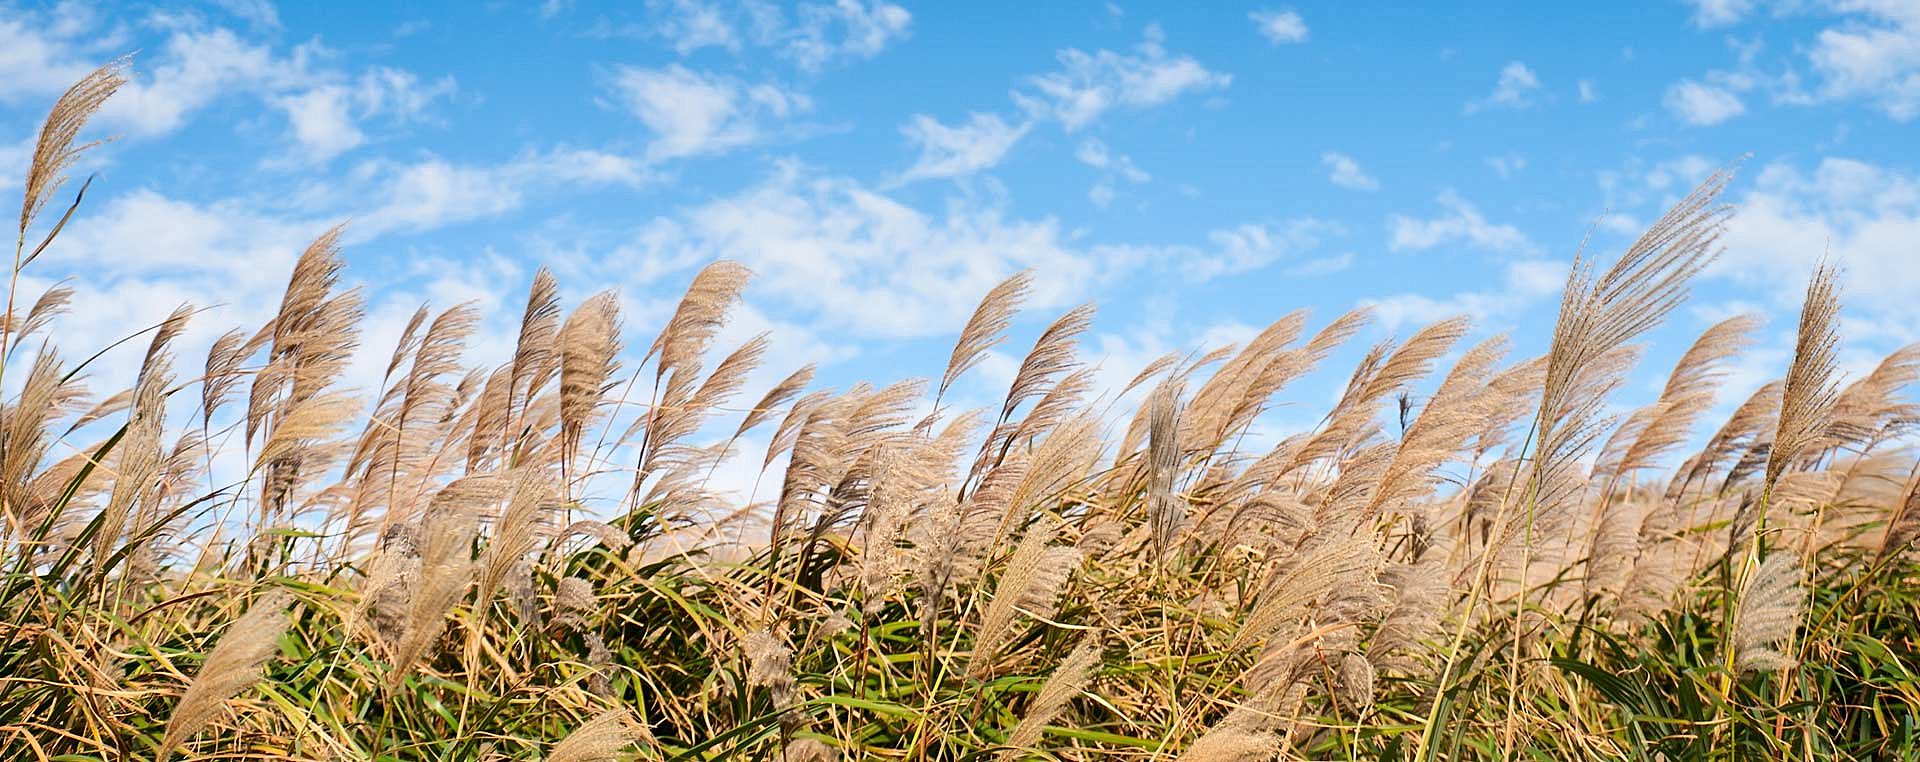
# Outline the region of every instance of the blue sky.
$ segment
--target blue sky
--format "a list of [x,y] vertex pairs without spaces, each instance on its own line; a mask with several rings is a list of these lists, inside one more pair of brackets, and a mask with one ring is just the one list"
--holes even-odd
[[[1844,267],[1848,366],[1857,373],[1920,332],[1920,33],[1916,0],[1666,0],[1613,4],[1484,3],[1440,9],[1381,2],[1259,4],[763,2],[450,4],[438,9],[232,0],[199,6],[0,5],[0,192],[17,193],[34,128],[59,90],[99,62],[132,51],[134,80],[95,122],[99,134],[120,136],[80,168],[99,176],[73,231],[34,269],[27,290],[67,277],[81,291],[61,330],[73,346],[98,345],[157,320],[182,301],[221,306],[197,322],[199,341],[270,314],[293,257],[321,229],[348,219],[350,279],[369,288],[374,322],[365,343],[381,358],[416,304],[478,300],[489,316],[473,360],[499,359],[534,266],[554,268],[571,298],[620,287],[632,344],[644,346],[695,268],[718,257],[742,260],[758,273],[731,339],[772,331],[767,382],[808,361],[821,362],[823,383],[938,376],[953,336],[981,293],[1014,270],[1035,267],[1040,287],[1013,340],[960,389],[963,404],[997,398],[1017,356],[1046,319],[1083,300],[1102,307],[1087,349],[1113,383],[1164,352],[1238,341],[1295,307],[1312,308],[1316,325],[1360,304],[1374,304],[1379,320],[1321,373],[1289,391],[1270,428],[1312,424],[1364,345],[1455,313],[1475,317],[1480,334],[1511,331],[1521,354],[1543,351],[1565,266],[1590,230],[1593,253],[1613,257],[1645,223],[1717,165],[1740,162],[1726,253],[1649,351],[1648,367],[1620,404],[1648,397],[1691,334],[1735,311],[1767,313],[1766,335],[1727,381],[1734,398],[1782,371],[1800,289],[1823,254]],[[103,387],[131,377],[131,353],[102,365]]]

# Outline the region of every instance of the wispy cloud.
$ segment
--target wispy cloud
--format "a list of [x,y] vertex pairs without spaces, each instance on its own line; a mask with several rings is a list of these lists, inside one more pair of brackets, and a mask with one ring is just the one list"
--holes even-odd
[[1077,49],[1062,50],[1057,56],[1061,70],[1028,78],[1032,92],[1016,92],[1016,100],[1032,115],[1058,120],[1069,132],[1084,128],[1113,108],[1145,108],[1164,104],[1186,93],[1222,89],[1231,84],[1232,76],[1212,70],[1191,57],[1169,53],[1164,45],[1164,34],[1156,27],[1149,27],[1144,40],[1129,54],[1100,49],[1090,54]]
[[1305,42],[1309,36],[1309,30],[1303,18],[1296,11],[1290,10],[1257,10],[1248,15],[1254,23],[1257,31],[1272,44],[1279,45]]
[[1505,65],[1501,71],[1493,91],[1485,97],[1468,102],[1463,109],[1469,114],[1494,109],[1520,110],[1533,106],[1535,92],[1541,88],[1541,83],[1534,71],[1523,62],[1514,61]]
[[1029,121],[1013,126],[994,114],[972,113],[966,122],[951,127],[923,114],[915,114],[900,130],[920,152],[914,165],[900,175],[901,182],[933,178],[964,177],[997,165],[1032,126]]
[[1322,163],[1329,171],[1328,181],[1339,187],[1359,191],[1373,191],[1379,188],[1379,182],[1363,170],[1355,159],[1343,153],[1330,151],[1322,154]]
[[778,123],[813,109],[810,97],[768,83],[749,84],[731,76],[698,72],[676,63],[662,68],[615,67],[610,85],[613,98],[653,134],[646,153],[654,161],[693,156],[719,154],[766,139]]

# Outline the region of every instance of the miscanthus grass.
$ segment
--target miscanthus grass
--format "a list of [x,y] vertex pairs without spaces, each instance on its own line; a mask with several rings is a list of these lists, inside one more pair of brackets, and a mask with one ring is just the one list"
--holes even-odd
[[[1759,326],[1753,315],[1714,324],[1687,348],[1650,405],[1615,416],[1615,392],[1642,370],[1640,341],[1684,302],[1689,281],[1717,255],[1728,172],[1714,174],[1620,256],[1580,253],[1543,354],[1450,317],[1368,348],[1318,425],[1272,438],[1247,436],[1269,409],[1369,323],[1369,313],[1281,315],[1245,344],[1173,354],[1147,365],[1118,396],[1099,394],[1079,343],[1096,317],[1091,305],[1048,317],[1002,396],[980,411],[954,409],[949,391],[1008,336],[1040,272],[1021,272],[985,293],[936,377],[819,388],[810,368],[772,369],[777,385],[749,389],[769,343],[718,341],[753,274],[729,261],[702,268],[664,325],[636,325],[612,291],[575,299],[544,269],[531,278],[512,351],[489,368],[465,359],[480,316],[470,305],[417,312],[395,347],[363,347],[364,299],[343,285],[341,229],[315,230],[267,322],[227,329],[200,358],[178,350],[191,306],[128,330],[142,357],[136,377],[84,383],[99,347],[61,345],[70,288],[19,294],[24,274],[59,238],[87,187],[63,184],[89,117],[124,80],[118,62],[87,77],[56,103],[32,155],[0,348],[0,759],[645,760],[1895,759],[1920,754],[1916,557],[1920,488],[1911,436],[1920,347],[1899,349],[1859,380],[1835,370],[1841,301],[1831,269],[1813,273],[1793,359],[1749,398],[1721,400],[1717,387]],[[728,459],[760,465],[756,502],[744,505],[709,485]],[[346,389],[348,361],[362,351],[388,358],[377,388]],[[215,484],[214,455],[245,473]]]

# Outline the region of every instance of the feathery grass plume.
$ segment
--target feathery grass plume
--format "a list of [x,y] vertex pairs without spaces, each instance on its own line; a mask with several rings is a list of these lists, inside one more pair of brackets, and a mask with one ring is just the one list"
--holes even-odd
[[1388,353],[1386,344],[1379,345],[1357,369],[1346,390],[1321,429],[1296,451],[1289,472],[1311,463],[1342,454],[1369,434],[1378,415],[1380,402],[1427,374],[1433,362],[1448,351],[1466,332],[1472,323],[1464,317],[1454,317],[1437,322],[1418,331],[1398,348]]
[[543,267],[536,272],[530,287],[512,358],[510,416],[517,421],[538,392],[559,369],[560,359],[558,343],[561,309],[556,280],[547,268]]
[[1374,704],[1378,672],[1370,660],[1358,654],[1349,652],[1342,655],[1336,674],[1337,696],[1352,710],[1351,714],[1356,716],[1370,708]]
[[1716,390],[1725,373],[1724,363],[1751,343],[1752,334],[1758,327],[1759,319],[1752,315],[1739,315],[1716,324],[1701,334],[1676,364],[1658,399],[1648,413],[1649,421],[1615,464],[1616,471],[1622,473],[1653,467],[1688,437],[1695,419],[1713,405]]
[[897,578],[905,565],[904,554],[899,546],[914,502],[919,498],[920,483],[928,480],[930,469],[910,456],[884,447],[876,453],[864,509],[860,511],[861,530],[858,538],[855,564],[859,573],[859,588],[863,601],[863,613],[879,613],[892,592]]
[[128,524],[138,507],[147,503],[157,486],[161,468],[161,443],[166,387],[172,380],[164,357],[144,373],[125,433],[118,450],[118,460],[112,493],[99,518],[100,525],[93,537],[93,573],[98,577],[108,572],[107,563],[122,539]]
[[1005,333],[1013,317],[1030,291],[1033,276],[1031,270],[1023,270],[1009,277],[990,290],[983,298],[960,334],[946,369],[936,390],[936,405],[955,381],[985,358],[987,353],[1005,340]]
[[1425,645],[1438,634],[1449,590],[1444,553],[1430,550],[1414,562],[1389,564],[1381,573],[1379,581],[1393,591],[1390,607],[1372,634],[1366,655],[1377,669],[1416,674],[1427,670],[1421,658],[1429,648]]
[[[462,370],[459,363],[466,339],[476,327],[479,313],[470,303],[455,306],[439,314],[417,338],[411,327],[401,341],[389,373],[410,357],[407,373],[390,388],[375,416],[379,422],[368,427],[355,458],[366,462],[362,488],[388,507],[387,521],[404,520],[437,475],[436,463],[445,468],[441,443],[460,403],[458,388],[447,383],[447,377]],[[424,310],[416,315],[416,322],[425,315]]]
[[[714,409],[727,403],[745,383],[747,377],[759,364],[768,346],[767,335],[763,333],[751,339],[722,360],[697,390],[689,383],[682,385],[678,373],[669,383],[654,413],[642,419],[647,421],[646,447],[635,476],[636,486],[653,473],[663,453],[670,453],[679,442],[699,430]],[[686,389],[686,393],[675,393],[678,388]]]
[[1822,451],[1845,447],[1864,451],[1911,430],[1920,420],[1920,407],[1901,398],[1899,392],[1920,379],[1920,342],[1898,349],[1886,356],[1870,373],[1845,387],[1835,399],[1830,424],[1815,447]]
[[544,529],[551,530],[548,520],[556,507],[550,475],[536,468],[527,467],[509,476],[508,498],[505,510],[493,524],[491,537],[483,554],[477,601],[483,616],[489,609],[495,592],[511,572],[527,570],[523,562],[539,541]]
[[1535,429],[1533,468],[1523,510],[1533,512],[1571,496],[1546,493],[1546,488],[1569,477],[1604,428],[1603,407],[1629,362],[1612,362],[1627,344],[1660,322],[1686,297],[1689,281],[1718,255],[1718,241],[1731,210],[1716,203],[1732,176],[1728,169],[1716,171],[1658,220],[1610,268],[1596,276],[1585,253],[1578,255],[1570,272],[1551,343]]
[[101,525],[94,536],[93,559],[95,576],[104,575],[109,557],[122,538],[129,520],[148,514],[159,487],[163,471],[162,443],[166,398],[173,380],[168,344],[183,330],[192,307],[184,305],[175,310],[155,331],[136,381],[130,417],[118,453],[118,467],[111,496],[100,517]]
[[1683,470],[1682,488],[1705,480],[1727,455],[1747,448],[1760,438],[1770,436],[1780,406],[1784,382],[1776,380],[1757,388],[1728,418],[1693,459],[1691,466]]
[[774,432],[770,438],[767,450],[763,460],[762,469],[769,467],[779,456],[791,450],[797,442],[801,430],[817,409],[833,401],[837,397],[831,390],[821,390],[803,396],[796,400],[776,426]]
[[291,601],[290,594],[276,590],[257,598],[244,614],[228,626],[173,710],[166,724],[166,731],[156,756],[163,762],[184,742],[202,730],[217,717],[226,701],[244,691],[261,679],[263,667],[277,651],[277,641],[291,623],[286,609]]
[[[5,436],[0,451],[0,489],[6,490],[8,511],[16,511],[35,502],[24,488],[43,459],[50,444],[47,428],[49,421],[57,419],[65,408],[81,397],[82,391],[68,380],[57,354],[50,347],[42,346],[11,405],[0,405],[0,436]],[[30,532],[39,522],[27,522],[23,515],[15,515],[16,533]]]
[[[1086,304],[1070,310],[1044,330],[1016,373],[994,427],[984,441],[969,473],[968,481],[977,481],[1006,454],[1021,434],[1036,434],[1057,422],[1060,416],[1090,385],[1091,375],[1069,375],[1070,384],[1054,382],[1059,376],[1080,366],[1077,351],[1078,336],[1088,328],[1095,310],[1094,305]],[[1050,405],[1037,404],[1027,417],[1033,420],[1013,424],[1012,414],[1024,401],[1037,397]]]
[[465,557],[452,557],[438,563],[422,564],[418,584],[413,593],[407,614],[392,649],[391,667],[386,679],[389,689],[398,689],[422,659],[436,644],[445,628],[448,615],[467,591],[478,564]]
[[872,465],[871,451],[907,435],[898,429],[907,421],[912,406],[925,390],[921,380],[907,380],[875,391],[864,384],[814,409],[795,438],[786,475],[775,510],[772,536],[776,552],[794,528],[804,525],[806,516],[814,517],[799,556],[807,564],[813,552],[829,530],[841,529],[859,503],[847,499],[847,490],[860,487]]
[[643,739],[629,710],[622,706],[603,711],[578,727],[552,747],[545,762],[612,762],[621,758],[627,749]]
[[472,548],[478,529],[479,515],[500,498],[504,485],[496,475],[479,475],[460,478],[435,493],[422,519],[417,581],[413,581],[405,612],[392,647],[391,668],[387,676],[389,689],[397,689],[423,657],[427,656],[439,640],[451,610],[464,597],[481,565],[472,560]]
[[1181,752],[1176,762],[1265,762],[1276,758],[1281,753],[1282,739],[1274,733],[1227,725],[1222,725],[1208,730]]
[[560,401],[562,466],[568,466],[577,456],[582,435],[594,417],[609,379],[616,367],[615,357],[619,350],[619,311],[617,295],[605,290],[583,302],[567,319],[559,331],[557,339],[560,357]]
[[[327,371],[338,370],[340,358],[329,356],[351,348],[330,341],[323,346],[308,346],[310,341],[317,342],[328,337],[329,333],[357,320],[358,311],[341,312],[328,309],[342,266],[338,241],[345,226],[336,226],[323,232],[304,250],[296,262],[275,317],[263,330],[269,347],[268,367],[256,374],[250,396],[246,433],[248,443],[275,411],[274,405],[284,396],[293,397],[286,388],[303,381],[323,387],[331,380]],[[333,367],[315,367],[307,378],[300,378],[298,366],[302,360]]]
[[1246,614],[1228,647],[1234,649],[1260,641],[1290,622],[1305,620],[1309,605],[1345,586],[1372,582],[1380,563],[1380,547],[1371,534],[1335,534],[1312,539],[1261,588],[1260,598]]
[[1879,546],[1875,556],[1875,565],[1882,563],[1890,556],[1899,553],[1911,546],[1916,538],[1920,538],[1920,471],[1909,477],[1904,497],[1888,516]]
[[250,448],[259,432],[265,431],[269,443],[256,458],[256,472],[260,474],[257,527],[271,526],[309,478],[327,472],[337,454],[326,442],[342,419],[321,424],[322,415],[340,409],[340,393],[326,391],[344,372],[358,344],[358,327],[364,314],[361,296],[356,289],[334,295],[341,265],[338,239],[343,229],[337,226],[321,234],[297,259],[279,310],[262,340],[268,344],[267,365],[255,374],[249,393],[244,442]]
[[64,285],[57,285],[44,291],[29,309],[24,319],[17,323],[9,316],[0,316],[0,332],[12,334],[15,348],[27,338],[43,329],[55,318],[67,312],[74,290]]
[[1065,712],[1071,701],[1085,691],[1100,664],[1101,646],[1097,636],[1089,636],[1062,660],[1051,677],[1043,684],[1019,722],[1008,736],[1006,744],[1008,748],[999,755],[1000,760],[1016,758],[1022,751],[1032,749],[1040,742],[1045,727],[1051,724]]
[[1096,308],[1091,304],[1084,304],[1070,310],[1057,319],[1044,330],[1020,365],[1009,388],[998,421],[1003,422],[1010,420],[1014,410],[1027,400],[1042,396],[1047,392],[1053,380],[1062,374],[1079,366],[1077,351],[1078,338],[1090,325]]
[[749,633],[742,644],[749,665],[747,681],[750,686],[767,689],[773,709],[783,713],[797,703],[797,682],[793,674],[791,649],[782,638],[764,628]]
[[811,383],[815,372],[815,366],[811,363],[795,371],[773,387],[748,411],[731,437],[734,440],[767,421],[785,405],[799,395],[804,388]]
[[1739,597],[1736,623],[1732,637],[1736,665],[1740,670],[1771,671],[1791,667],[1795,662],[1792,656],[1779,650],[1782,645],[1791,641],[1804,613],[1807,595],[1803,583],[1803,574],[1796,554],[1781,552],[1768,556],[1746,582]]
[[1058,519],[1043,515],[1029,526],[1007,562],[976,630],[968,670],[969,677],[982,678],[992,673],[1003,648],[1014,633],[1014,625],[1019,613],[1024,612],[1038,619],[1050,619],[1058,604],[1058,597],[1081,560],[1079,549],[1073,547],[1052,545],[1059,528]]
[[1364,518],[1371,519],[1390,507],[1410,501],[1433,490],[1435,470],[1462,450],[1471,436],[1482,430],[1486,416],[1486,383],[1495,366],[1508,351],[1505,336],[1496,336],[1477,345],[1467,351],[1437,388],[1420,413],[1403,433],[1393,460],[1385,470],[1362,514]]
[[[373,553],[365,568],[364,582],[360,586],[360,598],[354,613],[354,621],[368,621],[373,639],[390,651],[401,635],[421,570],[421,539],[418,524],[390,524],[383,528],[376,541]],[[350,627],[350,634],[359,635]]]
[[696,274],[674,314],[648,351],[648,357],[659,356],[655,377],[659,378],[671,373],[696,370],[714,335],[724,323],[726,314],[739,297],[752,275],[751,270],[736,262],[721,260],[708,265]]
[[233,329],[218,337],[207,352],[204,375],[202,379],[202,400],[201,411],[204,425],[210,425],[215,414],[231,396],[242,380],[240,365],[245,359],[243,352],[248,334],[242,329]]
[[1017,467],[1006,472],[1009,477],[1017,473],[1020,477],[1001,500],[983,485],[976,492],[976,499],[967,507],[968,520],[982,522],[997,515],[999,520],[990,543],[996,546],[1029,517],[1031,511],[1042,510],[1058,502],[1064,493],[1086,480],[1100,455],[1099,423],[1091,414],[1083,414],[1062,423],[1024,457]]
[[1824,264],[1817,269],[1809,283],[1801,312],[1794,357],[1784,381],[1778,423],[1768,454],[1763,487],[1770,490],[1782,476],[1829,427],[1839,392],[1835,380],[1839,302],[1836,294],[1835,269]]
[[554,598],[554,608],[556,612],[553,621],[563,626],[575,629],[584,629],[589,625],[586,615],[595,611],[600,607],[591,580],[576,576],[569,576],[561,579],[556,583]]
[[403,329],[383,374],[383,386],[386,380],[390,380],[403,364],[412,356],[420,341],[419,331],[431,313],[429,306],[422,304],[413,314]]
[[1179,389],[1169,382],[1164,382],[1154,390],[1149,402],[1147,477],[1147,514],[1157,552],[1163,557],[1172,546],[1175,535],[1185,523],[1184,506],[1173,494],[1173,484],[1180,457],[1178,437]]
[[507,452],[508,434],[511,418],[513,366],[510,362],[498,366],[487,377],[482,390],[466,414],[469,423],[467,427],[466,471],[473,472],[489,467],[497,467],[511,454]]
[[1276,363],[1288,344],[1294,341],[1304,327],[1307,311],[1296,310],[1271,323],[1236,352],[1198,388],[1187,405],[1185,421],[1180,434],[1181,449],[1198,451],[1211,448],[1231,435],[1236,410],[1247,400],[1265,398],[1254,390],[1268,374],[1267,367]]
[[782,749],[778,762],[831,762],[841,758],[829,745],[817,739],[811,738],[802,738],[789,741]]
[[75,83],[58,99],[40,130],[29,165],[24,187],[24,199],[19,221],[19,230],[22,237],[52,197],[67,180],[65,172],[83,154],[99,142],[75,145],[75,141],[87,122],[119,88],[127,83],[126,71],[129,59],[123,57],[103,65]]

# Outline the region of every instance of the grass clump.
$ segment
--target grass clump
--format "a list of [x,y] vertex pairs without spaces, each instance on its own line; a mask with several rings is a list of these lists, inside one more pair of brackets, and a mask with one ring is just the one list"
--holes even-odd
[[[733,262],[708,265],[639,359],[611,292],[566,307],[547,272],[534,276],[512,356],[497,367],[468,368],[461,358],[479,317],[469,306],[415,315],[368,400],[341,387],[365,315],[360,294],[340,287],[339,229],[322,232],[298,260],[274,318],[224,334],[192,372],[172,348],[192,309],[154,326],[133,387],[96,400],[46,335],[69,292],[57,288],[0,322],[0,375],[19,364],[0,415],[0,751],[19,759],[1083,760],[1908,758],[1918,753],[1914,557],[1920,502],[1905,389],[1920,373],[1920,347],[1899,350],[1868,376],[1841,386],[1831,370],[1837,301],[1830,270],[1815,274],[1795,360],[1686,455],[1723,372],[1756,325],[1745,316],[1713,326],[1685,353],[1654,404],[1615,418],[1607,406],[1639,357],[1635,342],[1681,303],[1726,222],[1716,173],[1606,269],[1583,254],[1572,272],[1547,354],[1514,359],[1504,337],[1461,348],[1471,323],[1456,317],[1371,348],[1320,425],[1251,451],[1244,435],[1281,392],[1367,323],[1365,310],[1314,325],[1305,312],[1283,316],[1243,346],[1161,358],[1132,381],[1134,411],[1097,398],[1077,345],[1093,310],[1073,308],[1043,330],[996,408],[958,412],[943,405],[951,385],[1002,342],[1036,274],[1019,273],[985,295],[934,388],[918,380],[815,391],[807,367],[736,409],[765,338],[720,355],[715,340],[751,275]],[[109,66],[57,104],[31,172],[12,282],[58,234],[64,218],[29,249],[28,229],[72,159],[83,122],[121,80]],[[751,430],[770,428],[763,503],[740,505],[709,488],[711,475]],[[238,449],[242,478],[214,485],[211,462]]]

